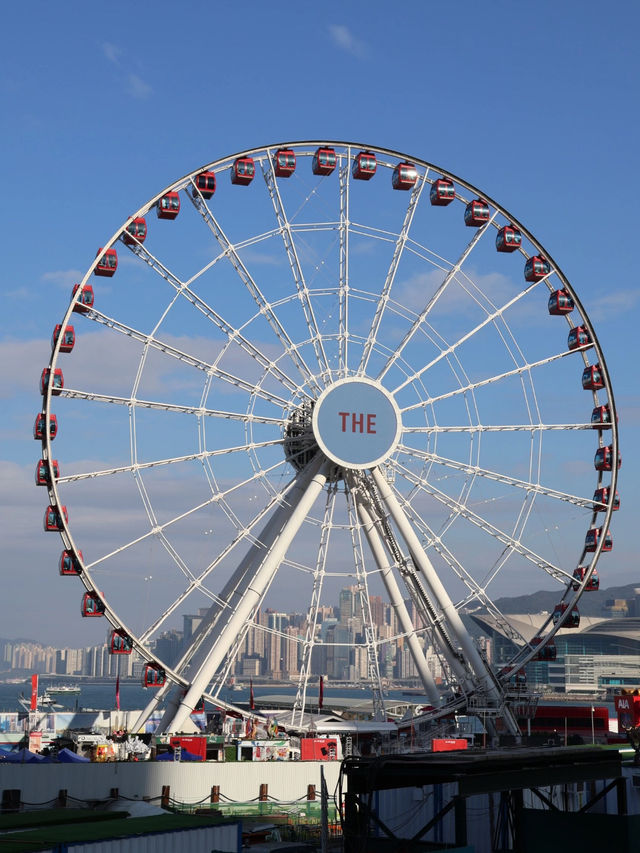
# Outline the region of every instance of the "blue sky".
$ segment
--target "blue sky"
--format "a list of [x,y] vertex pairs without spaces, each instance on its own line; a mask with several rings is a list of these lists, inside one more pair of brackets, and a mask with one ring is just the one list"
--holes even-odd
[[96,642],[100,631],[79,619],[77,589],[64,586],[54,567],[60,547],[42,532],[43,491],[32,486],[38,446],[31,438],[39,374],[48,357],[52,329],[65,312],[71,285],[82,277],[100,245],[114,233],[128,215],[170,183],[200,165],[242,149],[290,140],[343,139],[394,149],[436,164],[480,187],[518,218],[550,252],[580,295],[606,355],[620,417],[622,510],[614,518],[615,549],[601,572],[603,586],[639,581],[634,525],[638,501],[638,429],[640,425],[636,341],[640,315],[635,228],[639,187],[637,163],[639,79],[636,42],[640,13],[636,2],[618,3],[607,17],[596,3],[405,3],[395,11],[383,3],[314,4],[199,2],[177,4],[161,1],[145,6],[120,2],[11,5],[5,11],[0,99],[6,129],[2,141],[3,231],[2,322],[2,527],[5,592],[0,603],[1,633],[72,645]]

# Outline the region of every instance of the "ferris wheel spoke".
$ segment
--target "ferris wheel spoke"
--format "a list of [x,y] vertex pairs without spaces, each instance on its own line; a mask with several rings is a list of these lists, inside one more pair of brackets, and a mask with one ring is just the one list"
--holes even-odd
[[407,346],[424,323],[430,313],[447,289],[449,285],[456,277],[460,269],[493,221],[499,211],[495,210],[489,221],[477,229],[469,243],[457,261],[448,271],[442,283],[425,306],[403,338],[395,351],[386,363],[378,375],[376,380],[381,381],[389,370],[401,356]]
[[142,408],[208,417],[220,418],[248,423],[259,423],[282,426],[282,418],[276,418],[239,412],[231,412],[195,406],[185,406],[155,401],[116,396],[65,388],[60,395],[65,397],[103,403],[108,403],[136,408]]
[[[189,302],[215,325],[227,338],[229,342],[235,343],[278,380],[285,387],[292,391],[308,396],[309,395],[270,358],[266,355],[253,343],[248,340],[245,336],[204,300],[191,290],[189,285],[194,279],[183,282],[156,258],[144,247],[138,244],[131,250],[175,289],[177,293]],[[218,258],[200,271],[199,275],[214,264]],[[224,258],[224,253],[219,258]]]
[[589,430],[593,431],[594,427],[593,423],[556,423],[552,424],[536,423],[528,424],[509,424],[489,425],[481,424],[465,426],[443,426],[439,425],[420,427],[406,427],[402,428],[402,434],[475,433],[502,432],[522,432],[529,433],[553,431],[570,431]]
[[253,442],[185,455],[146,462],[136,462],[128,465],[115,467],[88,472],[84,472],[64,475],[57,478],[57,483],[68,483],[110,475],[125,473],[131,473],[148,469],[210,458],[235,453],[244,453],[248,450],[255,450],[282,445],[284,439],[275,439],[270,441],[258,442]]
[[340,213],[339,246],[338,292],[339,312],[338,327],[337,331],[339,356],[338,361],[338,368],[340,377],[346,377],[348,365],[349,309],[349,193],[350,188],[349,175],[349,165],[351,158],[351,150],[349,147],[345,163],[339,167],[339,193]]
[[287,400],[233,374],[218,367],[214,363],[206,362],[169,344],[153,335],[149,335],[107,316],[93,309],[91,319],[113,330],[123,334],[147,346],[157,350],[183,363],[187,364],[239,389],[252,393],[264,400],[280,406],[288,406]]
[[398,499],[417,530],[421,530],[427,541],[433,542],[433,548],[450,568],[459,578],[469,591],[467,596],[457,607],[461,610],[477,601],[492,614],[507,636],[518,644],[525,643],[522,635],[506,620],[501,612],[493,603],[486,591],[488,581],[481,585],[455,556],[449,548],[436,534],[417,512],[410,502],[403,499],[401,495],[397,494]]
[[570,573],[563,570],[534,552],[522,543],[519,538],[515,538],[496,527],[466,505],[456,500],[438,489],[432,484],[419,477],[396,460],[392,460],[391,465],[407,482],[412,484],[420,490],[451,510],[459,517],[465,519],[509,548],[537,566],[554,578],[567,582],[571,577]]
[[537,483],[513,477],[477,466],[464,463],[433,453],[399,444],[399,450],[405,454],[419,460],[430,462],[474,476],[478,476],[525,490],[526,492],[565,501],[576,506],[591,508],[593,504],[593,499],[575,496],[556,489],[549,488]]
[[300,300],[305,321],[314,350],[319,369],[326,382],[330,376],[330,367],[311,300],[309,290],[300,263],[295,243],[291,224],[286,214],[276,179],[271,151],[269,154],[269,168],[265,168],[266,163],[262,164],[264,179],[272,202],[291,272]]
[[394,252],[378,302],[371,326],[366,341],[358,370],[358,373],[366,374],[367,367],[372,350],[377,341],[379,330],[389,297],[406,244],[416,208],[427,181],[428,168],[412,190],[402,226],[395,242]]
[[126,543],[109,553],[86,565],[90,569],[144,541],[168,529],[208,507],[223,500],[233,493],[245,488],[249,485],[259,481],[267,475],[272,473],[286,464],[287,460],[283,459],[270,467],[256,472],[251,476],[227,489],[219,491],[206,500],[175,516],[169,520],[155,527],[144,534]]
[[[401,409],[403,413],[433,405],[438,402],[462,394],[473,392],[479,388],[490,385],[514,376],[522,376],[528,374],[536,368],[550,364],[573,354],[573,352],[569,350],[529,363],[479,381],[459,387],[449,392],[428,398],[418,403],[412,404]],[[393,392],[395,393],[412,379],[409,379]]]
[[[297,478],[293,478],[287,484],[271,497],[267,503],[231,541],[221,550],[216,559],[212,561],[176,599],[172,605],[166,609],[159,619],[150,626],[143,636],[145,638],[153,636],[167,620],[189,597],[196,589],[200,589],[208,578],[224,560],[243,544],[248,545],[251,549],[266,549],[271,528],[275,526],[279,518],[278,511],[283,508],[288,508],[287,498]],[[244,561],[240,561],[239,568],[219,595],[213,598],[219,610],[223,610],[229,607],[229,601],[235,590],[237,585],[244,576],[249,558],[245,554]],[[275,507],[276,518],[260,533],[256,533],[258,525],[262,524]],[[196,636],[197,646],[191,646],[184,656],[185,661],[205,638]]]
[[419,259],[428,263],[430,267],[438,269],[446,275],[450,269],[450,262],[443,257],[426,246],[417,241],[414,237],[409,237],[406,242],[405,249],[406,252],[416,256]]
[[288,334],[286,330],[276,315],[271,304],[266,298],[238,254],[237,247],[231,243],[217,220],[206,205],[197,197],[190,196],[196,208],[221,248],[223,254],[229,261],[261,313],[264,316],[283,349],[298,370],[305,383],[320,390],[314,374],[309,367]]
[[321,525],[319,545],[313,573],[313,583],[310,601],[306,616],[306,630],[302,645],[300,672],[295,699],[292,710],[292,719],[299,713],[299,724],[301,724],[304,716],[306,705],[306,696],[309,679],[311,675],[311,663],[319,619],[322,592],[326,575],[326,567],[336,501],[337,484],[329,486]]
[[513,298],[490,314],[481,322],[455,342],[444,349],[433,359],[414,373],[410,375],[398,386],[394,389],[393,393],[396,394],[408,385],[421,377],[436,364],[453,353],[464,343],[469,340],[489,324],[494,323],[497,318],[501,318],[505,312],[516,304],[546,279],[541,279],[532,283]]

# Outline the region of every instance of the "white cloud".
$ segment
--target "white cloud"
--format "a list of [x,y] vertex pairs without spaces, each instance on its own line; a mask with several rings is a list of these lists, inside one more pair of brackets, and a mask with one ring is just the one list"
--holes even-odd
[[119,60],[122,52],[121,49],[112,43],[108,42],[104,42],[102,45],[102,50],[105,57],[111,62],[116,65],[119,65]]
[[136,99],[147,99],[153,92],[153,88],[137,75],[132,73],[127,76],[126,92]]
[[[152,87],[136,73],[130,72],[120,78],[126,93],[132,97],[140,100],[148,98],[153,92]],[[118,69],[123,69],[123,64],[121,61],[122,53],[122,49],[110,42],[104,42],[101,47],[103,54],[108,61]]]
[[589,301],[589,303],[585,306],[592,321],[600,321],[620,318],[626,316],[635,309],[640,299],[640,292],[636,289],[631,289],[611,290],[607,289],[604,295]]
[[9,339],[0,342],[0,357],[4,364],[20,365],[19,369],[3,371],[0,377],[0,399],[7,398],[21,392],[30,392],[37,395],[40,373],[48,362],[50,350],[50,341],[41,339],[28,341],[13,340]]
[[354,37],[347,26],[341,25],[330,25],[329,30],[331,39],[336,46],[348,53],[359,59],[364,59],[367,55],[368,51],[365,43]]
[[44,282],[49,282],[57,285],[64,289],[70,289],[76,283],[81,281],[84,274],[81,270],[75,269],[50,271],[43,274],[40,279]]
[[[498,306],[505,304],[517,293],[516,286],[508,277],[498,272],[479,274],[475,269],[469,268],[468,277],[460,273],[456,275],[434,307],[430,314],[477,311],[477,306],[473,297],[479,298],[486,310],[491,310],[491,305]],[[395,297],[404,306],[418,313],[422,311],[429,299],[438,292],[447,275],[447,271],[435,269],[428,272],[414,275],[399,284]],[[478,292],[487,295],[483,298],[478,296]]]

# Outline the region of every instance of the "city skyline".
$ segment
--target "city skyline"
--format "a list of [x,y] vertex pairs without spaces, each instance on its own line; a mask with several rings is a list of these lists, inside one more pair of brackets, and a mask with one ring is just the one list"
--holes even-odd
[[[585,617],[579,630],[569,630],[559,633],[543,658],[526,664],[527,682],[530,687],[578,693],[612,691],[617,685],[636,687],[640,650],[637,627],[640,620],[640,590],[634,588],[629,599],[603,599],[599,618]],[[300,613],[284,613],[266,609],[248,629],[235,661],[228,671],[223,691],[230,689],[234,683],[294,683],[301,675],[305,615]],[[127,678],[142,681],[146,658],[137,654],[125,655],[110,654],[110,637],[108,633],[105,642],[93,647],[60,649],[17,640],[0,639],[0,661],[11,665],[6,675],[18,672],[73,678]],[[317,645],[311,658],[311,681],[323,676],[335,683],[367,683],[370,677],[367,658],[362,647],[354,647],[352,642],[362,628],[357,589],[343,588],[337,604],[322,614],[317,639],[326,641],[329,632],[331,641],[327,646]],[[370,604],[378,631],[377,654],[381,675],[385,683],[417,683],[419,679],[415,664],[404,641],[385,643],[385,635],[392,636],[397,630],[392,613],[379,597],[372,597]],[[478,642],[488,662],[497,670],[509,661],[517,649],[509,633],[488,614],[484,617],[474,614],[471,618],[479,629]],[[204,611],[198,614],[183,614],[183,629],[164,632],[149,647],[169,667],[184,649],[206,615]],[[527,642],[539,631],[545,618],[543,613],[508,616],[513,629]],[[422,652],[437,683],[443,684],[447,677],[438,654],[423,633]],[[414,609],[412,618],[420,626],[420,617]]]

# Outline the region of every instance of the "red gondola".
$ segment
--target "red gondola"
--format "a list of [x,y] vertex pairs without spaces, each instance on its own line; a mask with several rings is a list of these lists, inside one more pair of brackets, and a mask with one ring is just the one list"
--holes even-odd
[[78,551],[79,560],[72,551],[67,550],[63,550],[59,562],[59,573],[63,576],[79,576],[82,572],[81,564],[80,562],[83,558],[82,551]]
[[133,649],[133,643],[131,637],[126,632],[121,629],[116,629],[111,632],[109,643],[109,654],[131,654]]
[[51,481],[51,470],[53,470],[53,475],[56,480],[59,476],[59,466],[57,460],[52,460],[50,464],[49,461],[41,458],[37,463],[35,477],[35,482],[37,486],[48,486]]
[[[48,532],[59,532],[64,529],[60,512],[58,507],[49,505],[45,511],[44,522],[44,529]],[[68,522],[68,515],[66,505],[60,508],[65,521]]]
[[[576,592],[585,577],[589,567],[581,566],[574,570],[573,575],[574,580],[572,583],[572,587]],[[594,570],[584,587],[584,592],[593,591],[597,591],[599,588],[599,577],[596,570]]]
[[[593,508],[595,512],[604,512],[606,509],[609,502],[610,492],[610,487],[607,486],[596,489],[593,495]],[[612,504],[612,511],[617,511],[620,507],[620,498],[618,492],[616,491]]]
[[[557,657],[557,650],[555,642],[551,641],[538,650],[536,654],[532,659],[534,661],[554,661]],[[534,637],[531,641],[531,646],[536,647],[542,643],[542,637]]]
[[[45,428],[46,418],[45,414],[41,413],[36,416],[34,427],[34,440],[43,440],[45,436]],[[49,435],[51,440],[53,440],[57,433],[57,417],[54,415],[49,415]]]
[[[94,293],[91,285],[83,285],[78,301],[74,304],[73,311],[80,313],[86,313],[94,306]],[[72,297],[76,295],[80,285],[77,284],[73,286]]]
[[473,227],[477,227],[482,225],[489,220],[490,216],[489,206],[484,199],[479,198],[469,202],[466,206],[464,214],[464,221],[466,226]]
[[593,345],[588,330],[583,326],[576,326],[571,329],[568,336],[567,346],[570,351],[582,346]]
[[117,253],[115,248],[110,248],[105,251],[102,247],[97,250],[96,257],[101,257],[94,269],[94,275],[98,276],[109,277],[113,276],[117,268],[118,262]]
[[[579,627],[580,621],[580,615],[577,607],[575,606],[571,608],[568,614],[564,619],[563,624],[563,628],[575,628]],[[557,625],[570,606],[565,602],[561,602],[555,606],[553,613],[553,623]]]
[[285,178],[291,176],[295,170],[296,166],[296,158],[293,150],[284,148],[286,149],[278,149],[275,155],[274,162],[274,171],[276,176]]
[[376,172],[377,166],[376,156],[371,152],[364,151],[357,154],[354,159],[352,166],[352,175],[354,179],[361,180],[370,180]]
[[392,186],[394,190],[409,190],[413,188],[417,182],[418,176],[416,167],[412,163],[405,162],[397,165],[394,169],[392,176]]
[[526,672],[524,668],[522,668],[514,672],[514,667],[505,667],[500,670],[500,675],[505,676],[513,680],[514,686],[519,687],[526,685],[527,680],[526,676]]
[[122,235],[123,242],[127,245],[135,245],[137,240],[138,243],[142,243],[145,241],[147,234],[147,227],[145,217],[136,217],[127,226]]
[[432,184],[430,190],[430,203],[434,206],[448,206],[455,198],[455,188],[453,183],[450,179],[442,177],[435,180]]
[[[585,550],[588,552],[595,552],[598,544],[602,537],[602,527],[593,527],[588,530],[585,540]],[[613,545],[611,532],[607,531],[602,549],[602,552],[607,552],[612,550]]]
[[92,592],[86,592],[83,597],[81,603],[81,615],[84,617],[100,617],[104,615],[105,609],[104,603],[98,593]]
[[531,282],[535,282],[547,276],[551,270],[549,262],[542,256],[532,256],[526,261],[524,269],[524,276],[526,281]]
[[582,387],[586,390],[598,390],[604,388],[604,379],[599,364],[595,364],[586,367],[583,372],[582,377]]
[[571,296],[564,288],[551,293],[548,302],[548,310],[550,315],[555,316],[565,315],[574,311],[575,305]]
[[334,149],[329,147],[319,147],[314,154],[312,160],[312,168],[313,174],[325,176],[331,174],[334,170],[336,166],[337,160],[336,154]]
[[513,682],[513,686],[517,688],[525,686],[527,681],[525,668],[514,671],[514,667],[503,667],[500,671],[500,675],[508,677]]
[[[52,388],[51,393],[54,395],[59,395],[64,386],[64,380],[62,371],[60,368],[56,368],[53,373]],[[41,374],[40,387],[40,392],[43,397],[47,392],[50,380],[50,368],[44,368]]]
[[[613,451],[612,444],[608,446],[600,447],[596,452],[594,459],[594,466],[597,471],[611,471],[613,464]],[[621,457],[618,452],[617,466],[618,470],[621,466]]]
[[216,188],[216,176],[214,172],[209,171],[205,171],[197,175],[194,180],[195,186],[192,190],[192,196],[197,199],[198,195],[198,191],[203,198],[208,200],[214,195]]
[[160,219],[174,220],[178,216],[180,209],[180,198],[178,192],[172,191],[166,194],[157,202],[156,209],[157,218]]
[[507,225],[498,230],[496,237],[496,249],[498,252],[509,253],[513,252],[520,248],[522,241],[522,235],[519,229],[511,225]]
[[611,414],[609,405],[600,405],[602,406],[597,406],[592,410],[591,419],[591,424],[593,428],[600,429],[611,429]]
[[166,675],[165,670],[154,664],[147,663],[143,669],[141,682],[143,687],[148,688],[156,688],[164,686],[166,682]]
[[[72,351],[75,343],[75,334],[74,327],[68,324],[62,334],[62,339],[60,345],[60,352],[68,353]],[[60,324],[55,326],[52,338],[52,348],[55,346],[62,329],[62,325]]]
[[235,160],[230,172],[232,185],[249,185],[252,181],[255,175],[255,164],[253,158],[249,157],[240,157]]

